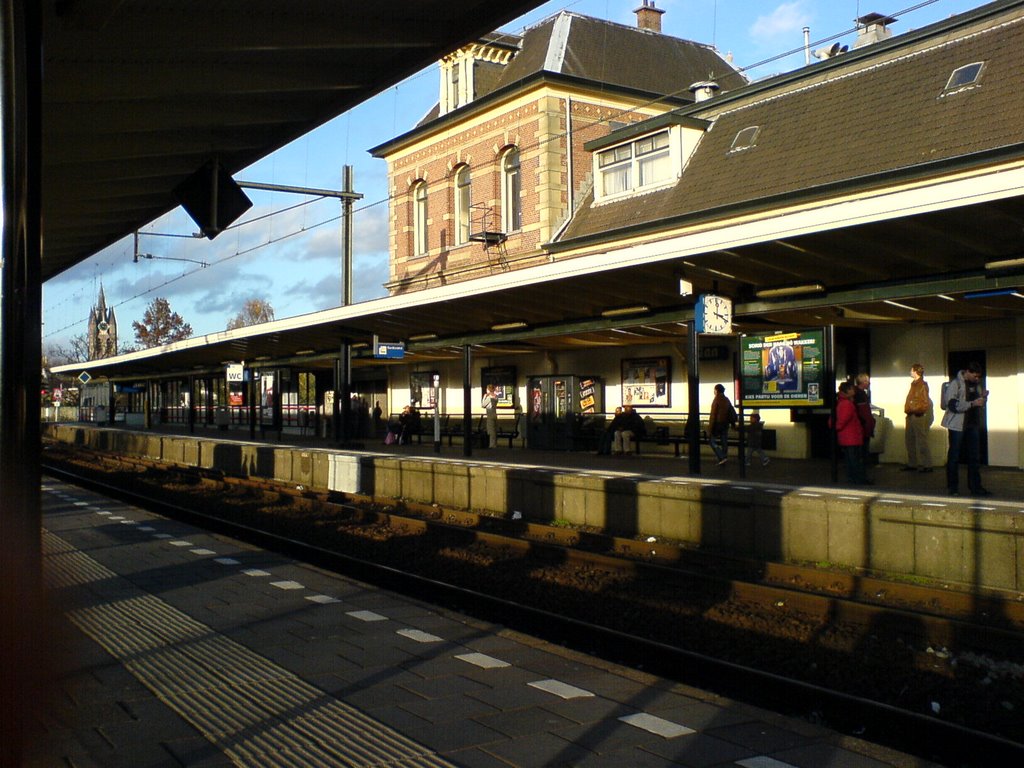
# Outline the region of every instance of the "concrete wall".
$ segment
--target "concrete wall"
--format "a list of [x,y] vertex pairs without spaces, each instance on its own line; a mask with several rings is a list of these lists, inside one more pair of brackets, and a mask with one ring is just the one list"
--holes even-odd
[[807,561],[951,581],[976,587],[1024,590],[1024,516],[1008,511],[915,503],[874,494],[805,487],[788,491],[747,483],[740,487],[723,481],[672,478],[654,480],[548,468],[501,467],[495,464],[293,448],[196,437],[164,436],[79,425],[44,424],[44,434],[60,442],[171,462],[219,469],[228,474],[268,478],[304,486],[504,514],[520,511],[527,520],[542,522],[561,521],[594,527],[619,535],[653,536],[738,556],[776,561]]

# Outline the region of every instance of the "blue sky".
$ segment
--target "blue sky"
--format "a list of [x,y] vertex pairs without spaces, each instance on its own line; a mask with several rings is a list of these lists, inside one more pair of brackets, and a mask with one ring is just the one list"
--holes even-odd
[[[165,297],[199,335],[222,330],[250,296],[269,299],[279,319],[340,305],[340,202],[329,198],[311,203],[301,196],[247,190],[255,205],[242,220],[259,219],[225,232],[212,242],[188,237],[196,227],[179,208],[153,223],[142,232],[178,235],[173,238],[144,233],[139,250],[166,258],[132,263],[133,244],[130,236],[44,284],[43,349],[85,332],[88,312],[102,283],[108,304],[116,309],[121,343],[135,341],[131,327],[155,296]],[[355,207],[354,299],[358,302],[383,296],[387,270],[387,191],[385,162],[372,158],[366,150],[410,129],[437,102],[437,67],[428,68],[235,175],[235,179],[298,186],[339,189],[342,165],[354,166],[355,189],[365,196]],[[664,10],[663,33],[714,45],[755,79],[804,66],[802,27],[809,26],[812,45],[844,32],[837,42],[852,44],[854,18],[874,11],[899,18],[891,28],[896,35],[984,4],[978,0],[897,0],[793,0],[784,3],[761,0],[656,0],[656,6]],[[641,0],[579,0],[575,2],[550,2],[503,28],[515,33],[563,9],[632,26]],[[800,52],[760,64],[790,50]],[[205,269],[192,261],[209,263]]]

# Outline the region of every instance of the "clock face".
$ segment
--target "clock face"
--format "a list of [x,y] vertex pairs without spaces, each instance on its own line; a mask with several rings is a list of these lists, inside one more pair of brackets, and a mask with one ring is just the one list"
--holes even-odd
[[98,324],[98,329],[101,331],[107,331],[109,327],[107,323],[108,322],[102,321]]
[[698,326],[699,332],[717,334],[728,334],[732,332],[732,302],[730,298],[709,294],[703,296],[699,311],[700,316]]

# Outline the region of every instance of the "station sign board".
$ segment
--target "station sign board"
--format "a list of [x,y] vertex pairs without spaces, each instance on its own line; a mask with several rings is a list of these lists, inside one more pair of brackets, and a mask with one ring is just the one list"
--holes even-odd
[[242,383],[244,380],[244,366],[240,364],[231,364],[226,367],[226,381],[229,383]]
[[405,346],[403,342],[391,343],[379,342],[374,345],[374,357],[380,359],[404,359]]

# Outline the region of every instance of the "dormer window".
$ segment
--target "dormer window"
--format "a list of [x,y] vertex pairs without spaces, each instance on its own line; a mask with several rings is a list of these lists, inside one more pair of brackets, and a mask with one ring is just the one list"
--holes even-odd
[[708,121],[674,113],[667,113],[637,124],[631,124],[600,138],[585,143],[583,148],[592,153],[595,205],[610,203],[635,195],[646,194],[672,186],[683,176],[690,159],[710,125]]
[[742,151],[753,148],[756,144],[756,142],[759,132],[759,126],[751,126],[741,130],[736,134],[729,151],[730,153]]
[[952,72],[942,93],[941,96],[947,96],[976,86],[984,67],[984,62],[977,62],[959,67]]
[[451,68],[451,105],[453,109],[463,105],[465,100],[463,91],[460,87],[460,71],[463,65],[463,60],[457,60]]
[[597,153],[597,164],[600,177],[600,197],[607,197],[661,186],[674,178],[670,156],[669,130],[665,130]]
[[598,165],[601,170],[601,188],[604,196],[616,194],[628,191],[632,188],[632,145],[624,145],[598,154]]
[[669,159],[669,135],[667,130],[639,140],[635,144],[635,151],[637,159],[638,177],[638,184],[640,188],[656,185],[670,178],[672,174]]
[[497,79],[497,72],[506,66],[519,50],[522,41],[518,36],[501,33],[493,33],[473,43],[468,44],[442,58],[439,63],[440,77],[439,114],[444,115],[470,103],[480,96],[480,87],[486,88]]

